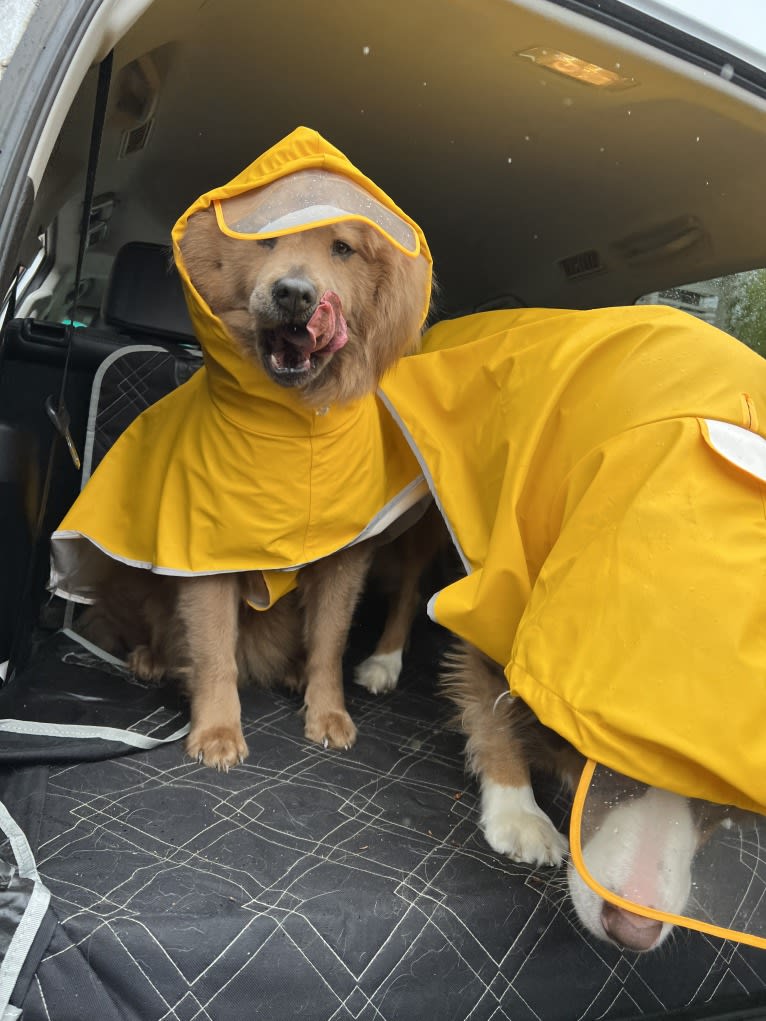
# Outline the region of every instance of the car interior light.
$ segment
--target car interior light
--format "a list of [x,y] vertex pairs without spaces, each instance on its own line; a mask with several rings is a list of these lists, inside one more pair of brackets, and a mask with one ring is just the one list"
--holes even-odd
[[592,86],[612,90],[621,90],[633,87],[639,83],[636,79],[622,76],[618,73],[564,52],[544,47],[532,47],[518,52],[518,56],[557,73]]

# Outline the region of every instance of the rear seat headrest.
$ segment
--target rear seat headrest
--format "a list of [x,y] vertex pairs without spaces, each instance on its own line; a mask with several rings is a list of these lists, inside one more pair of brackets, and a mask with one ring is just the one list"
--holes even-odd
[[163,245],[145,242],[130,242],[123,246],[116,255],[112,268],[103,303],[103,318],[108,325],[131,335],[150,335],[180,342],[196,342],[183,294],[180,278],[170,256],[169,248]]

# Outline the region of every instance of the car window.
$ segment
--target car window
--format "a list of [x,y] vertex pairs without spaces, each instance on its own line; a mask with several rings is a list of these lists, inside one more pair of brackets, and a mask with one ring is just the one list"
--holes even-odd
[[37,245],[32,254],[28,264],[18,266],[17,274],[11,282],[0,302],[0,324],[4,323],[12,308],[16,315],[26,295],[32,290],[36,282],[44,278],[49,255],[48,238],[47,233],[41,233],[37,239]]
[[766,357],[766,268],[760,268],[650,293],[639,298],[636,304],[663,304],[681,309],[712,324],[737,338],[762,355]]

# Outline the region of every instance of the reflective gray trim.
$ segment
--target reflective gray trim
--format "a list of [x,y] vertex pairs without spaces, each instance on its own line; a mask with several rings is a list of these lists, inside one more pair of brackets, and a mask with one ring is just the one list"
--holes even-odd
[[74,621],[75,605],[76,605],[74,600],[67,600],[66,603],[63,621],[63,630],[69,631]]
[[0,804],[0,827],[11,844],[19,871],[20,877],[39,882],[39,877],[33,855],[23,832],[18,826],[1,801]]
[[365,528],[350,542],[346,548],[357,544],[382,533],[393,523],[422,499],[430,488],[423,476],[419,476],[411,482],[385,505],[371,520]]
[[388,397],[380,388],[377,393],[389,412],[408,443],[412,452],[417,459],[429,488],[450,535],[452,541],[464,567],[466,574],[472,573],[471,566],[462,549],[441,502],[428,466],[407,427]]
[[88,414],[81,480],[81,490],[90,478],[95,438],[95,430],[101,384],[105,373],[114,362],[127,354],[139,352],[154,352],[167,354],[167,348],[155,345],[129,345],[114,352],[102,361],[94,377]]
[[143,750],[149,750],[159,746],[179,740],[188,734],[190,727],[188,723],[163,739],[152,738],[135,732],[116,728],[82,725],[72,725],[45,723],[33,721],[6,719],[0,721],[0,732],[23,734],[38,736],[84,739],[97,739],[122,743]]
[[15,857],[19,876],[32,881],[34,885],[21,921],[17,927],[0,967],[0,1008],[3,1020],[15,1017],[8,1013],[10,999],[27,956],[50,902],[50,893],[40,880],[31,850],[24,834],[10,815],[4,805],[0,802],[0,827],[9,841]]
[[61,633],[65,635],[71,640],[76,642],[85,648],[97,657],[111,664],[127,669],[127,665],[126,661],[112,655],[99,647],[68,627],[61,628]]
[[[223,569],[203,571],[182,571],[156,566],[149,562],[140,561],[118,556],[84,533],[72,530],[56,530],[50,538],[58,542],[71,539],[88,542],[111,559],[131,567],[152,571],[152,573],[175,577],[195,577],[219,574],[230,574],[241,573],[242,569]],[[55,578],[53,583],[56,587],[50,590],[55,594],[82,603],[89,603],[93,600],[75,594],[71,594],[58,587],[58,583]]]

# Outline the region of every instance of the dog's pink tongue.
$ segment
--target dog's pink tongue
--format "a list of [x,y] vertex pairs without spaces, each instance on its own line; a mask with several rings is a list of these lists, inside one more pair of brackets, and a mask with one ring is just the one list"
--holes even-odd
[[314,351],[324,350],[327,354],[336,351],[343,347],[348,340],[347,331],[347,325],[342,313],[342,306],[340,297],[334,292],[328,290],[322,296],[318,305],[307,324],[306,328],[314,343]]

